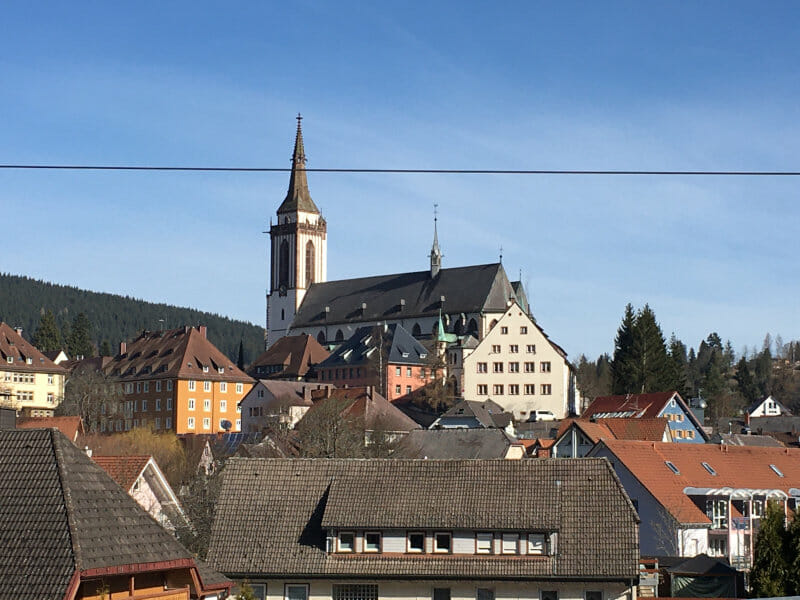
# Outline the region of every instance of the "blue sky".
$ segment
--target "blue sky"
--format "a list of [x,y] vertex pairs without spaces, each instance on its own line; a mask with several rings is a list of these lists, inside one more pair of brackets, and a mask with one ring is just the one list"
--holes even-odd
[[[0,28],[0,163],[288,167],[297,111],[303,112],[308,167],[536,169],[799,170],[800,6],[791,2],[559,2],[309,2],[5,3]],[[767,332],[800,339],[798,236],[800,178],[647,177],[310,174],[311,194],[329,222],[329,279],[425,269],[432,236],[432,206],[438,202],[445,267],[494,262],[503,246],[503,261],[512,279],[522,272],[539,324],[574,357],[610,351],[625,303],[652,305],[667,337],[673,332],[691,347],[715,330],[738,350],[760,344]],[[286,173],[160,173],[0,171],[0,203],[5,222],[0,271],[203,309],[263,324],[268,223],[286,191]]]

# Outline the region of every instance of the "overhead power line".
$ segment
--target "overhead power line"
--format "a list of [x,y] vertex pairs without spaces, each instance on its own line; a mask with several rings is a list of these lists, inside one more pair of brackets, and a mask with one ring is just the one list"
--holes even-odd
[[[398,174],[470,174],[503,175],[579,175],[602,176],[745,176],[768,177],[789,177],[800,176],[800,171],[705,171],[683,170],[587,170],[565,169],[413,169],[391,168],[306,168],[306,172],[331,173],[361,173],[370,174],[375,173]],[[107,171],[165,171],[188,172],[291,172],[291,167],[272,168],[268,167],[226,167],[192,166],[158,166],[104,165],[0,164],[0,169],[9,170],[84,170]]]

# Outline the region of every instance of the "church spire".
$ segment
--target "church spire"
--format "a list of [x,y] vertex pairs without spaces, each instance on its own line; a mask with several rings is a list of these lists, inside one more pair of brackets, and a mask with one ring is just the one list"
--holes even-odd
[[431,277],[435,278],[438,274],[441,268],[442,258],[443,256],[440,249],[438,241],[437,220],[438,222],[438,204],[434,204],[434,238],[430,256],[430,267]]
[[298,112],[297,121],[297,129],[292,162],[292,167],[287,194],[278,210],[278,214],[302,211],[319,214],[318,209],[310,196],[305,168],[306,160],[301,125],[302,117]]

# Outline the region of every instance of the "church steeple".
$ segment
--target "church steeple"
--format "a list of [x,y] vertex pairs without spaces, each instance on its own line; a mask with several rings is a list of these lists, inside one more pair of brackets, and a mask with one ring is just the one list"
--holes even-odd
[[434,238],[430,256],[430,267],[431,277],[435,278],[438,274],[441,268],[442,258],[443,256],[440,249],[438,241],[438,233],[437,229],[438,213],[437,211],[438,205],[434,203]]
[[310,195],[305,167],[306,161],[301,125],[302,117],[298,112],[296,137],[292,159],[292,168],[287,195],[278,209],[278,214],[289,213],[299,211],[320,214]]

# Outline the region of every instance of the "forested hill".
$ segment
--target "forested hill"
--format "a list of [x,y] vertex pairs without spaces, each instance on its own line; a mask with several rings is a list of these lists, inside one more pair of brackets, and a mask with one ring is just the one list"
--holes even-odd
[[91,337],[98,351],[105,340],[108,341],[114,354],[119,350],[119,343],[136,337],[143,330],[159,330],[162,326],[167,329],[190,325],[208,325],[208,339],[234,362],[238,357],[240,340],[243,341],[245,364],[252,362],[263,349],[264,339],[263,327],[198,310],[148,302],[125,296],[87,291],[74,287],[54,284],[15,275],[0,273],[0,319],[13,327],[20,326],[24,329],[23,336],[31,340],[42,315],[48,310],[54,313],[57,324],[63,335],[68,330],[74,318],[81,312],[85,313],[91,324]]

